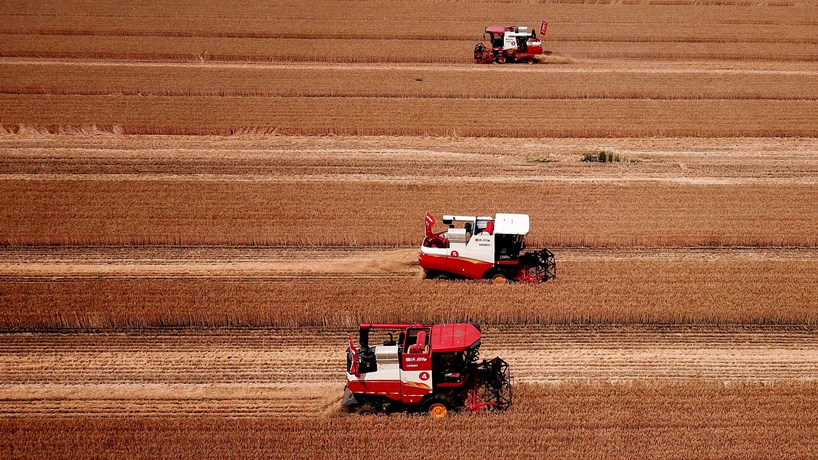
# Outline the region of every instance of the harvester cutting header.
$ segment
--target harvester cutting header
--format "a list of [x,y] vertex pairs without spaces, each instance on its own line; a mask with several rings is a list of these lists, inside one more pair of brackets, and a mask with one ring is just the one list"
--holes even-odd
[[426,212],[425,237],[420,247],[419,264],[425,271],[428,278],[451,277],[471,279],[490,279],[496,284],[505,284],[508,280],[535,283],[542,283],[556,277],[555,256],[548,248],[524,252],[526,247],[525,238],[530,228],[530,217],[525,214],[498,214],[494,217],[486,216],[471,216],[443,215],[443,223],[449,227],[446,231],[435,233],[433,227],[436,221],[432,215]]
[[[481,43],[476,44],[474,50],[474,59],[476,63],[488,64],[496,62],[502,64],[509,62],[525,62],[533,65],[537,56],[543,53],[542,42],[534,31],[522,26],[490,26],[485,28],[485,34],[489,35],[491,44],[490,48]],[[544,37],[547,31],[548,22],[542,21],[540,29],[540,36]]]

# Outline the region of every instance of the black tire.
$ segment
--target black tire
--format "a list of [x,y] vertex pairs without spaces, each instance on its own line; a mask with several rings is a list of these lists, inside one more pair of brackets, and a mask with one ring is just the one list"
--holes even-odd
[[456,279],[452,274],[435,270],[424,270],[424,278],[427,279],[434,280],[451,281]]
[[371,404],[362,404],[356,408],[355,412],[360,415],[365,416],[372,416],[378,413],[377,409]]
[[448,415],[459,410],[463,407],[463,404],[458,404],[450,395],[435,395],[424,401],[421,407],[424,414],[434,417],[429,411],[433,409],[436,405],[441,405],[446,408],[446,410],[442,417],[450,416]]
[[[508,273],[495,269],[491,269],[483,275],[483,279],[487,280],[495,284],[507,284],[513,280]],[[502,278],[502,280],[498,280],[498,278]]]
[[497,56],[497,62],[500,64],[504,64],[507,62],[507,58],[504,53],[503,55],[502,53]]
[[[447,416],[452,412],[460,408],[451,397],[444,395],[435,395],[425,401],[422,407],[424,413],[434,418],[443,418]],[[434,410],[441,406],[445,408],[441,415]]]

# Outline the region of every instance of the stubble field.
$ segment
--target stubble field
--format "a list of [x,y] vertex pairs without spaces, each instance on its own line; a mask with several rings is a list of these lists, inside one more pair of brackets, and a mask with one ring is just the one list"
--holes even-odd
[[[814,36],[818,10],[812,2],[703,2],[561,3],[420,1],[398,2],[280,2],[248,4],[191,1],[174,3],[4,2],[0,20],[0,457],[350,458],[363,456],[641,458],[810,458],[818,453],[818,206],[818,43]],[[345,342],[360,321],[482,322],[484,327],[483,355],[507,358],[515,377],[515,406],[507,413],[434,420],[413,416],[361,418],[340,414]],[[558,279],[540,287],[423,280],[415,261],[426,210],[436,214],[530,213],[529,246],[549,246],[557,255]],[[472,47],[490,23],[537,26],[542,18],[550,21],[542,60],[533,66],[477,66],[470,62]],[[620,159],[607,164],[580,160],[601,151]]]

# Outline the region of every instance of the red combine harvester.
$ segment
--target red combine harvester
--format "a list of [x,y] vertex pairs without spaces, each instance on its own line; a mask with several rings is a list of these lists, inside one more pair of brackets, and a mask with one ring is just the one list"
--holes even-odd
[[[485,28],[485,33],[489,35],[491,43],[490,48],[481,43],[476,44],[474,50],[474,59],[476,63],[488,64],[496,62],[502,64],[509,62],[525,62],[533,65],[537,56],[543,53],[542,43],[534,31],[529,31],[527,27],[519,26],[490,26]],[[547,30],[547,22],[542,21],[539,34],[544,37]]]
[[529,216],[525,214],[498,214],[494,217],[484,217],[443,215],[443,223],[449,226],[448,231],[436,233],[432,230],[435,223],[434,216],[426,212],[425,237],[420,248],[419,265],[425,270],[427,278],[447,278],[490,279],[496,284],[503,284],[510,280],[534,283],[540,283],[556,278],[555,258],[553,253],[547,249],[525,252],[525,236],[529,231]]
[[[466,410],[474,412],[508,409],[512,400],[511,385],[507,363],[498,357],[490,360],[478,361],[481,336],[480,327],[474,323],[425,325],[417,324],[360,324],[359,348],[355,347],[351,335],[347,352],[347,381],[341,406],[348,411],[366,414],[382,412],[424,412],[433,417],[445,417],[449,411]],[[386,339],[382,345],[370,346],[370,333],[375,329]],[[394,331],[399,333],[397,341],[394,340]]]

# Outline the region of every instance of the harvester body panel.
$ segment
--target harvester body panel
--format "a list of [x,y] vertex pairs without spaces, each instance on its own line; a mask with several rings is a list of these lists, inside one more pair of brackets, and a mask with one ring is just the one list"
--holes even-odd
[[[493,63],[522,62],[533,63],[538,55],[543,54],[542,41],[537,36],[535,31],[523,26],[487,26],[484,33],[489,36],[490,46],[480,43],[476,44],[474,50],[474,59],[476,63],[482,63],[486,64]],[[541,35],[545,35],[547,24],[544,20],[540,28]]]
[[536,282],[544,282],[556,276],[553,253],[545,249],[535,253],[525,251],[525,237],[530,230],[530,217],[525,214],[499,213],[494,217],[483,217],[443,215],[443,223],[449,226],[446,231],[435,233],[432,229],[435,222],[434,217],[427,213],[426,224],[426,235],[420,247],[419,264],[431,277],[450,276],[468,279],[496,279]]
[[[347,353],[347,381],[342,405],[349,411],[422,411],[433,405],[445,405],[452,410],[464,408],[471,410],[504,409],[510,405],[510,383],[507,372],[507,364],[499,371],[487,361],[477,362],[481,336],[479,328],[471,323],[430,325],[410,324],[361,324],[359,349],[354,344],[351,337]],[[374,329],[385,329],[400,333],[396,342],[392,333],[383,345],[369,346],[369,333]],[[493,389],[487,398],[484,390],[491,385]]]
[[527,235],[530,230],[530,217],[526,214],[516,214],[498,213],[495,218],[494,232],[499,234],[516,235]]
[[432,352],[454,352],[478,346],[481,338],[481,333],[471,324],[439,324],[432,327],[432,339],[431,346]]

